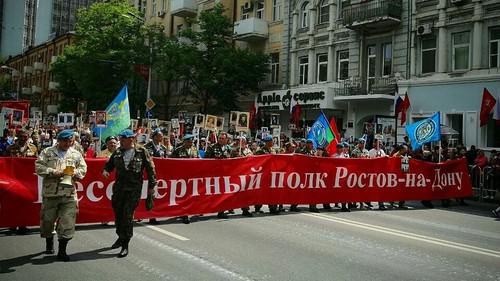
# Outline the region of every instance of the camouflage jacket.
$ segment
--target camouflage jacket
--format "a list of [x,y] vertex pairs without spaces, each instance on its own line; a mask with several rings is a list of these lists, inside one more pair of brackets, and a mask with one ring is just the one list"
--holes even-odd
[[229,157],[230,149],[226,145],[222,145],[218,143],[216,143],[211,146],[208,149],[205,155],[205,158],[224,159]]
[[151,141],[144,146],[148,151],[152,157],[166,158],[168,154],[167,147],[164,145],[160,143],[158,147],[154,145],[154,143],[155,142]]
[[193,153],[193,150],[191,149],[187,149],[182,145],[178,147],[171,153],[170,157],[173,158],[196,158],[195,155],[197,154]]
[[17,157],[37,157],[38,155],[38,150],[36,146],[32,144],[28,143],[23,147],[18,144],[19,143],[17,143],[10,145],[7,149],[7,154],[8,156]]
[[111,172],[116,168],[116,180],[113,187],[113,191],[120,189],[121,190],[141,190],[143,183],[143,174],[145,169],[148,176],[148,188],[153,189],[157,184],[155,168],[152,158],[147,150],[143,146],[137,145],[133,148],[134,154],[129,163],[128,166],[125,166],[124,157],[125,150],[121,148],[117,149],[110,157],[104,167],[104,171]]
[[368,150],[366,149],[361,149],[358,147],[356,147],[352,152],[351,154],[352,158],[368,158],[369,154]]
[[82,155],[73,148],[69,148],[62,159],[58,154],[58,150],[57,146],[47,148],[42,151],[35,162],[35,170],[37,175],[43,177],[42,194],[44,197],[71,196],[76,196],[76,191],[75,187],[71,188],[64,187],[59,184],[63,178],[61,177],[52,176],[54,172],[63,170],[66,166],[66,162],[71,161],[74,163],[75,167],[74,172],[73,181],[82,179],[85,177],[87,170],[87,165]]
[[264,146],[265,147],[262,147],[256,150],[255,155],[274,154],[276,154],[276,151],[271,148],[268,148]]

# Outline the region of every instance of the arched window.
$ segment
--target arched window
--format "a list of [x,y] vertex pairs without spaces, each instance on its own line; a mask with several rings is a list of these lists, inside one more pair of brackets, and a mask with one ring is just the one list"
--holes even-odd
[[307,1],[303,3],[300,10],[300,27],[303,28],[307,27],[309,24],[309,1],[308,3]]
[[319,24],[328,23],[329,21],[329,15],[330,11],[329,0],[324,0],[320,2],[319,9]]

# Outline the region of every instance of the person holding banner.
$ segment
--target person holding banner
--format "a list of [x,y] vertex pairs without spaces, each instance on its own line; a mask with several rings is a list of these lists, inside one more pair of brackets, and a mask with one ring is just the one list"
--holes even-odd
[[[264,146],[258,149],[255,153],[255,155],[257,155],[276,154],[276,152],[273,148],[273,137],[270,135],[268,135],[263,138]],[[278,206],[276,205],[268,205],[269,209],[270,214],[279,214]],[[256,214],[257,213],[261,213],[261,211],[262,205],[260,204],[254,206]]]
[[57,136],[57,145],[43,150],[35,162],[35,170],[37,175],[43,178],[42,189],[42,203],[40,217],[40,229],[41,237],[46,239],[46,254],[54,254],[54,242],[53,237],[54,233],[54,225],[57,221],[56,231],[59,243],[57,258],[62,261],[69,261],[70,259],[66,252],[68,242],[72,239],[75,232],[75,224],[78,205],[75,180],[80,180],[85,177],[87,170],[87,165],[82,155],[72,147],[74,139],[74,134],[72,130],[63,130]]
[[133,215],[135,210],[139,203],[142,190],[144,169],[147,171],[148,179],[148,196],[153,196],[157,184],[155,168],[153,161],[147,150],[143,147],[135,144],[135,139],[136,135],[130,129],[126,129],[119,134],[120,140],[120,148],[115,151],[105,165],[102,174],[107,179],[110,173],[116,169],[116,180],[113,186],[112,205],[115,216],[116,231],[118,238],[110,248],[114,249],[122,247],[118,257],[122,258],[127,256],[129,252],[129,242],[133,235]]
[[[369,154],[369,158],[376,158],[383,157],[387,157],[386,153],[385,152],[382,148],[381,146],[382,138],[377,135],[374,139],[373,149],[369,150],[368,156]],[[379,210],[387,210],[387,207],[385,207],[384,202],[378,202]]]

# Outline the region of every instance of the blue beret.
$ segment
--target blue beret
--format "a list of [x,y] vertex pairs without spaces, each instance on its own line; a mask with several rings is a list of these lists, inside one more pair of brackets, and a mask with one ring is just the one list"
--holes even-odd
[[74,137],[74,131],[70,129],[65,129],[67,130],[64,130],[58,133],[57,138],[58,139],[69,139],[73,137]]
[[195,135],[190,134],[186,134],[185,136],[184,134],[183,140],[193,140],[194,136]]
[[156,128],[152,133],[152,135],[153,137],[158,134],[162,134],[162,132],[160,128]]
[[129,129],[126,129],[124,130],[117,135],[120,137],[124,138],[128,138],[135,137],[136,136],[134,132],[133,131]]
[[337,146],[335,147],[339,148],[343,148],[344,147],[343,143],[339,143],[335,145]]
[[270,135],[268,135],[264,137],[263,140],[265,142],[269,141],[273,141],[273,137]]
[[314,143],[314,140],[312,139],[308,139],[307,138],[306,143]]

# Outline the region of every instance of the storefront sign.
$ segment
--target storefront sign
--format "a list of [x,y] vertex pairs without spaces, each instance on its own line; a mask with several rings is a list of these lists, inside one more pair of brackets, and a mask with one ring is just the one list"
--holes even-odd
[[308,108],[318,108],[320,109],[333,108],[333,89],[328,87],[322,87],[318,88],[300,88],[284,90],[270,91],[265,91],[257,95],[256,100],[257,107],[261,109],[280,110],[284,110],[289,111],[291,104],[299,104]]

